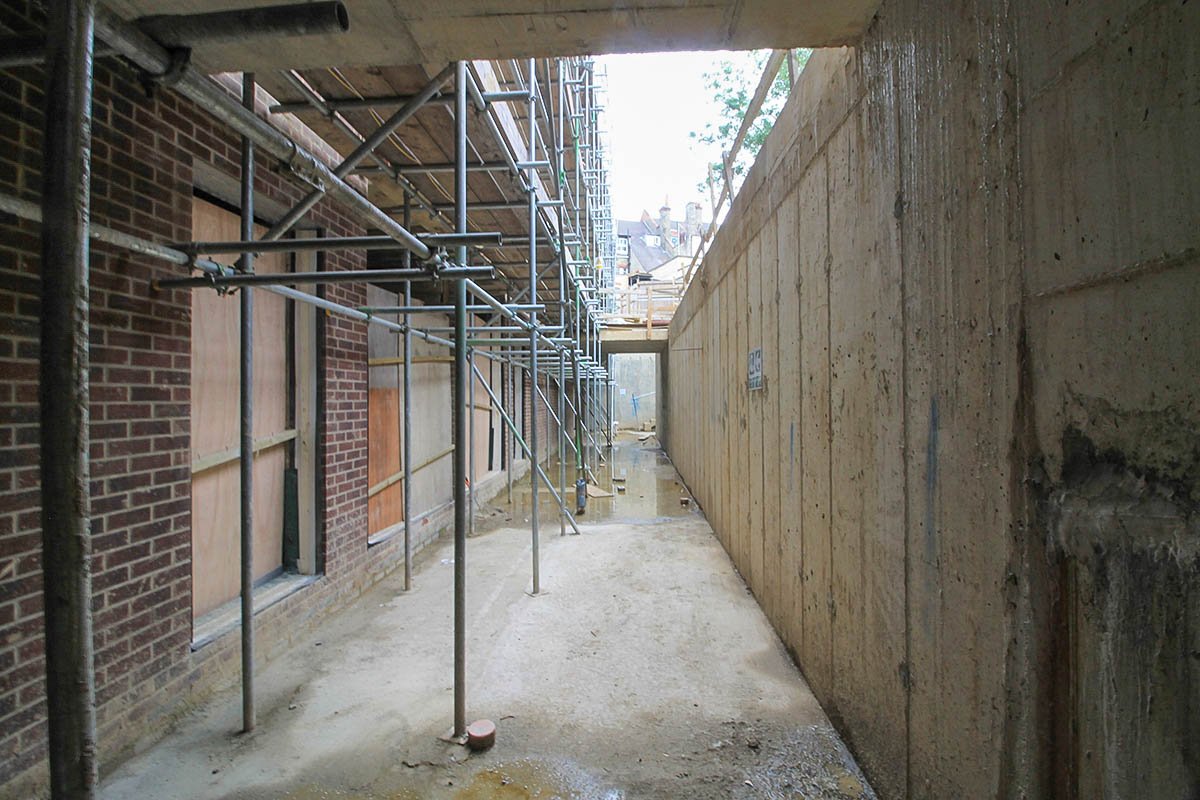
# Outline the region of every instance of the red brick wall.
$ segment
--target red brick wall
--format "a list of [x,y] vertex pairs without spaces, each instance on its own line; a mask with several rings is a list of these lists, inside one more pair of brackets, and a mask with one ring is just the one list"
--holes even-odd
[[[522,411],[523,417],[519,422],[527,443],[531,443],[530,412],[536,397],[536,406],[539,462],[543,462],[550,456],[557,453],[558,445],[557,427],[542,398],[533,392],[528,373],[525,373],[525,378],[521,383],[524,390]],[[542,395],[546,397],[555,414],[558,414],[558,393],[556,385],[552,380],[549,390],[546,385],[546,374],[540,364],[538,383]],[[567,407],[566,414],[570,417],[570,411]],[[522,451],[520,457],[525,457]]]
[[[190,391],[190,300],[188,291],[152,291],[150,280],[180,273],[179,268],[95,244],[91,267],[91,469],[96,678],[101,758],[109,761],[131,742],[169,721],[171,709],[236,677],[236,634],[191,653],[189,409]],[[16,796],[40,781],[46,748],[39,513],[37,373],[40,241],[37,227],[0,213],[0,796]],[[236,179],[239,140],[177,95],[162,90],[149,100],[131,70],[112,58],[97,63],[94,108],[93,221],[161,241],[190,240],[194,165],[203,161]],[[320,466],[326,480],[321,534],[326,579],[259,616],[263,657],[287,642],[289,626],[362,588],[394,562],[395,547],[366,548],[366,332],[363,324],[322,315],[321,360],[323,381]],[[38,67],[0,71],[0,191],[37,202],[40,188],[42,75]],[[33,0],[0,0],[0,26],[21,33],[40,29]],[[311,223],[337,236],[362,234],[334,205],[324,202],[310,214]],[[303,193],[275,174],[260,174],[256,190],[286,205]],[[341,285],[328,287],[328,298],[354,306],[365,302],[362,286]],[[359,257],[329,253],[327,268],[362,268]]]
[[[325,516],[327,528],[326,575],[337,578],[361,565],[367,558],[365,543],[368,529],[368,455],[366,443],[368,394],[367,335],[366,325],[344,318],[326,317],[324,343],[325,407],[318,423],[318,435],[324,443],[323,471],[325,478]],[[353,307],[367,305],[365,287],[357,284],[330,284],[324,293],[327,299]]]

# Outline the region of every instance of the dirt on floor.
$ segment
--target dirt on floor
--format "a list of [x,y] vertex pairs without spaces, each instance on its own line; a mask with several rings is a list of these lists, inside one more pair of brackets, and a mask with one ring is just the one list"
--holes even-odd
[[412,592],[403,593],[400,575],[384,581],[355,604],[300,639],[293,651],[258,671],[258,730],[239,735],[240,695],[229,691],[180,723],[167,738],[107,776],[100,797],[400,800],[406,798],[595,798],[874,798],[873,793],[655,440],[621,437],[597,477],[611,498],[591,498],[578,536],[561,536],[553,501],[540,502],[542,593],[532,597],[528,480],[480,511],[468,548],[468,719],[491,718],[498,728],[495,747],[479,754],[443,741],[453,716],[452,543],[442,540],[421,554]]

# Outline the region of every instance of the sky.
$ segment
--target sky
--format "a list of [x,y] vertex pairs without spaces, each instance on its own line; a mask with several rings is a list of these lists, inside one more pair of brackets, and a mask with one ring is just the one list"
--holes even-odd
[[[607,131],[611,165],[613,215],[618,219],[639,219],[643,208],[656,218],[664,200],[669,200],[673,218],[683,220],[685,206],[690,200],[702,203],[704,220],[712,218],[708,191],[697,188],[705,178],[706,165],[719,158],[719,148],[702,146],[691,139],[689,133],[702,131],[707,122],[717,120],[717,110],[710,91],[704,86],[704,72],[724,56],[749,59],[749,53],[686,52],[607,56],[596,59],[607,71],[606,113],[601,129]],[[756,73],[748,79],[756,84],[758,77]]]

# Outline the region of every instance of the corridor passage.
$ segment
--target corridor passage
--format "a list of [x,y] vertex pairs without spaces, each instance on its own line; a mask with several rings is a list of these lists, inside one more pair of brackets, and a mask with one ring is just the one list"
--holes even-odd
[[411,593],[404,594],[400,574],[388,577],[355,604],[296,640],[291,652],[261,670],[261,723],[255,733],[240,736],[237,692],[226,692],[178,721],[174,733],[103,780],[103,798],[463,798],[871,798],[875,797],[655,439],[623,434],[598,480],[613,498],[592,498],[579,536],[559,536],[550,504],[543,509],[542,595],[530,597],[530,536],[527,526],[528,480],[514,487],[512,506],[503,492],[479,516],[468,550],[468,719],[491,718],[498,726],[495,748],[479,754],[440,741],[452,719],[452,546],[444,540],[423,551]]

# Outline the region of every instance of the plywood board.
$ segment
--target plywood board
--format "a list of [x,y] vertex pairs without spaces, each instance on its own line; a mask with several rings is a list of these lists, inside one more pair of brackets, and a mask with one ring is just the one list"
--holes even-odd
[[[414,361],[411,367],[412,397],[412,456],[414,464],[424,464],[452,445],[452,400],[451,371],[444,363],[423,363]],[[411,498],[413,515],[420,515],[452,500],[452,459],[445,456],[414,474]],[[415,357],[446,356],[446,349],[413,337],[412,352]],[[422,314],[422,323],[432,327],[450,325],[450,319],[444,314]]]
[[[191,454],[193,460],[238,446],[240,305],[237,294],[224,296],[203,289],[192,294],[191,367],[192,371]],[[238,595],[240,580],[239,465],[236,461],[196,476],[192,489],[193,583],[193,614],[198,617]],[[254,293],[254,435],[256,439],[278,434],[288,427],[288,344],[285,300],[262,291]],[[258,453],[253,461],[254,573],[256,580],[279,569],[282,563],[283,479],[288,444]],[[193,237],[197,240],[236,240],[241,233],[238,216],[197,198],[193,203]],[[256,259],[257,273],[285,272],[287,256],[277,254]]]
[[[402,368],[394,363],[382,366],[373,365],[368,367],[368,487],[374,487],[393,478],[403,470],[403,421]],[[368,497],[368,533],[374,536],[404,521],[404,483],[400,479]],[[397,359],[402,351],[402,337],[380,326],[368,326],[368,361]],[[367,285],[367,302],[368,306],[396,306],[402,299],[395,293],[373,285]]]
[[[368,486],[373,487],[393,477],[403,469],[401,445],[401,408],[402,400],[399,389],[370,387],[368,393]],[[403,482],[397,482],[370,496],[368,502],[369,533],[375,534],[403,521]],[[395,371],[396,367],[384,368],[372,367],[371,375],[388,370]]]
[[192,479],[192,594],[193,616],[198,617],[210,611],[238,594],[240,583],[239,550],[239,466],[235,463],[199,474]]

